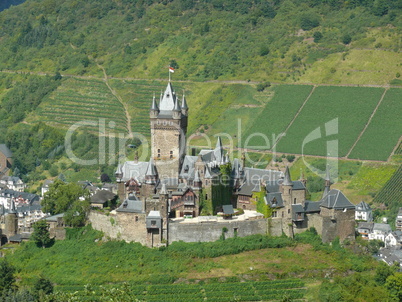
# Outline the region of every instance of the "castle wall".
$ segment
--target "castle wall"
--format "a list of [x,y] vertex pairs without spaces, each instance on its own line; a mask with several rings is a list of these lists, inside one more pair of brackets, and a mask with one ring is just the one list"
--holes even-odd
[[225,238],[230,238],[234,237],[236,232],[238,237],[242,237],[257,234],[266,234],[267,230],[267,219],[257,219],[253,220],[248,220],[242,221],[230,220],[222,222],[213,222],[191,223],[169,222],[169,244],[175,241],[194,242],[206,242],[219,240],[222,233],[222,229],[226,227],[228,231],[225,234]]
[[113,239],[120,239],[129,242],[131,241],[138,242],[144,245],[148,245],[147,238],[147,232],[145,218],[145,214],[127,213],[118,212],[117,214],[111,214],[108,216],[104,214],[95,211],[91,211],[88,217],[88,219],[94,229],[98,230],[103,232],[105,236],[109,237]]
[[278,218],[272,218],[268,219],[268,234],[272,236],[281,236],[283,232],[283,228],[282,227],[284,218],[283,220],[281,217],[276,217]]

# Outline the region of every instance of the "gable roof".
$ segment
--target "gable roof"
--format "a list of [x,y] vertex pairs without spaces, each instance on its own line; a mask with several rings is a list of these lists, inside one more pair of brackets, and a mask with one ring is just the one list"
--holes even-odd
[[232,205],[224,205],[222,206],[223,210],[223,213],[226,215],[232,215],[234,214],[234,210]]
[[92,203],[103,204],[115,198],[116,196],[115,194],[108,190],[98,190],[95,194],[90,197],[90,202]]
[[131,195],[126,199],[125,199],[116,211],[119,212],[142,213],[144,213],[143,209],[143,205],[141,201],[135,195]]
[[366,212],[371,210],[370,206],[366,203],[367,202],[362,201],[360,203],[356,205],[356,211],[361,211]]
[[340,210],[341,209],[354,209],[355,207],[346,197],[342,192],[336,189],[332,189],[328,194],[321,199],[321,206],[323,207],[336,209]]
[[274,192],[276,193],[267,193],[265,197],[264,198],[265,203],[271,207],[273,208],[277,208],[284,207],[282,196],[282,193],[278,192]]
[[0,144],[0,152],[4,154],[6,156],[4,157],[11,158],[12,158],[12,153],[10,149],[4,144]]

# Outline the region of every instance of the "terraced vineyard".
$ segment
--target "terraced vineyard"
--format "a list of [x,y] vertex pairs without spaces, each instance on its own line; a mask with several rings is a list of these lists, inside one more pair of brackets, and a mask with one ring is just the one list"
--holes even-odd
[[[121,132],[126,133],[126,118],[123,105],[118,101],[105,84],[105,83],[99,80],[86,80],[75,78],[69,78],[50,96],[50,100],[40,105],[37,110],[40,120],[55,126],[68,128],[73,125],[80,122],[84,122],[86,128],[93,132],[103,134],[99,130],[99,125],[104,122],[101,120],[104,119],[106,129],[111,129],[115,132]],[[93,125],[87,123],[92,121]]]
[[351,158],[362,159],[387,160],[395,146],[402,133],[402,129],[400,120],[402,109],[402,89],[389,89],[386,94],[381,104],[363,135],[352,151],[350,155]]
[[[290,123],[308,96],[312,89],[312,86],[297,85],[281,85],[273,88],[275,93],[273,98],[258,115],[254,118],[254,122],[250,128],[243,134],[243,145],[245,148],[252,146],[253,149],[260,149],[264,150],[271,149],[274,143],[273,138],[284,132],[289,123]],[[262,136],[263,134],[268,140],[268,141]]]
[[69,286],[63,287],[57,287],[56,290],[64,292],[75,292],[71,295],[82,301],[109,301],[111,297],[123,299],[128,298],[132,300],[138,299],[140,301],[166,301],[170,302],[213,301],[263,301],[280,300],[286,297],[290,300],[295,301],[303,299],[306,292],[303,280],[298,280],[289,279],[285,280],[233,283],[184,284],[169,284],[147,285],[126,285],[121,288],[114,288],[113,285],[105,287],[102,286],[83,289],[82,287]]
[[[378,103],[385,89],[376,88],[320,86],[316,88],[313,94],[292,125],[287,132],[285,137],[280,141],[277,147],[277,151],[299,154],[317,155],[326,156],[328,152],[326,144],[328,140],[338,140],[339,148],[338,154],[329,154],[331,156],[345,156],[363,129],[374,109]],[[333,127],[327,125],[333,121]]]
[[373,201],[374,202],[379,204],[384,203],[388,205],[393,204],[391,203],[395,204],[400,205],[402,201],[402,167],[401,165],[398,169],[384,186],[381,190],[375,197]]

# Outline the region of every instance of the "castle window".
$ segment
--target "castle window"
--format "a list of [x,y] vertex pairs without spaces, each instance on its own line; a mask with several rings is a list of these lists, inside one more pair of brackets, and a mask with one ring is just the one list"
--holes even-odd
[[137,223],[139,219],[138,216],[135,216],[135,220]]
[[170,151],[170,159],[174,158],[173,157],[173,151]]
[[290,209],[288,209],[288,214],[290,214]]
[[296,204],[296,198],[294,198],[294,204]]
[[206,194],[205,197],[206,200],[208,200],[208,194]]
[[156,226],[156,220],[151,220],[151,226]]
[[291,193],[291,189],[289,189],[289,196]]

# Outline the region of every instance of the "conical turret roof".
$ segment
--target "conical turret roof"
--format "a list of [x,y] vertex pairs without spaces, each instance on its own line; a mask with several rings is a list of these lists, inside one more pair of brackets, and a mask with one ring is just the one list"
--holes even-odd
[[144,175],[149,176],[155,176],[157,175],[156,168],[153,162],[153,159],[151,158],[148,164],[146,172],[146,174]]
[[156,100],[155,96],[154,94],[152,103],[151,107],[151,110],[159,111],[159,110]]
[[187,110],[188,108],[188,107],[184,93],[183,96],[182,101],[181,108]]
[[283,182],[282,185],[289,186],[293,186],[293,183],[291,179],[289,168],[290,167],[286,166],[286,169]]

